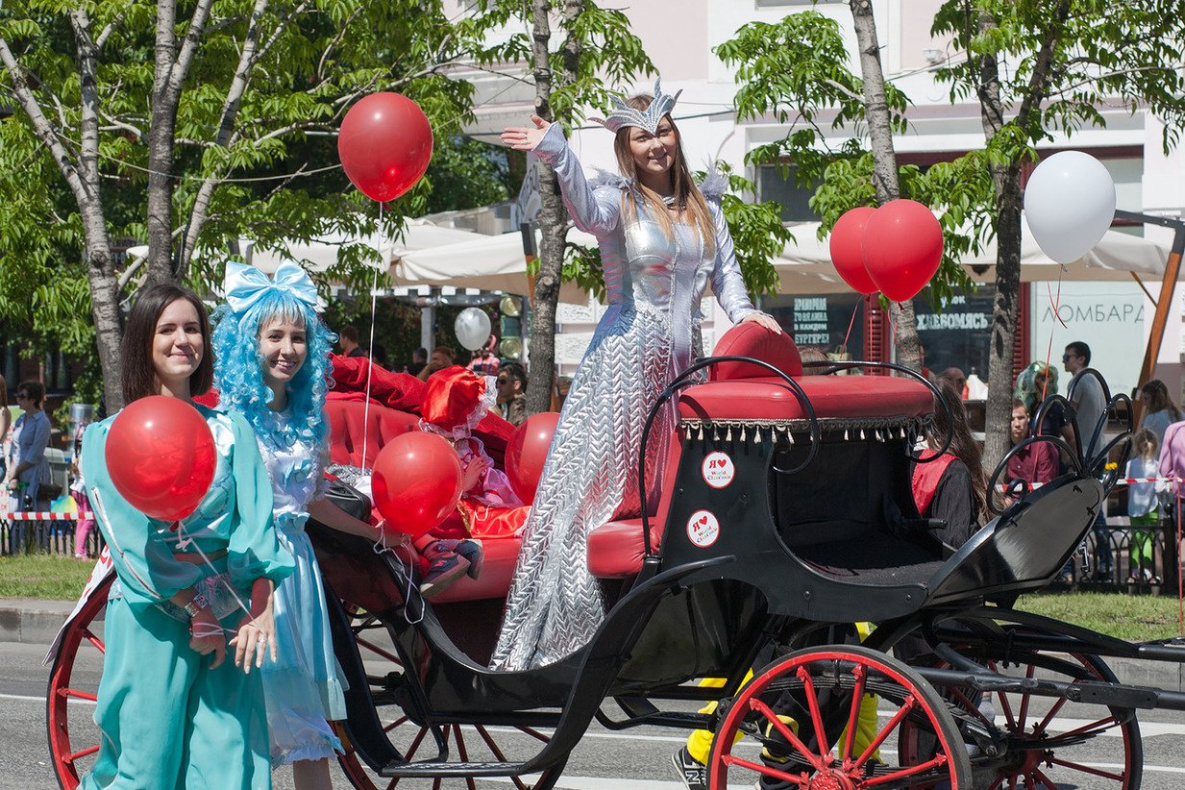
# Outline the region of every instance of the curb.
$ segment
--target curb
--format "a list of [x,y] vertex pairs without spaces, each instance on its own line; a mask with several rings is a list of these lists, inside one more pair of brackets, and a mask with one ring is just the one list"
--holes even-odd
[[74,601],[64,601],[25,599],[0,599],[0,642],[13,642],[29,644],[51,644],[75,605]]

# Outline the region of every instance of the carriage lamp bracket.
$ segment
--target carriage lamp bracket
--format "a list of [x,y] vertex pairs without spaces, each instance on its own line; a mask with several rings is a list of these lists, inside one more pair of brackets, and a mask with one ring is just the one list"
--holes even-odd
[[651,529],[648,511],[645,478],[646,452],[651,430],[658,414],[664,404],[683,388],[699,382],[691,378],[701,370],[725,362],[749,363],[766,369],[783,379],[790,387],[803,410],[809,417],[811,445],[806,458],[799,466],[785,473],[794,474],[809,466],[817,454],[821,436],[818,420],[812,404],[801,386],[782,370],[766,361],[737,354],[704,358],[693,363],[670,383],[662,392],[648,414],[642,434],[638,463],[638,489],[641,506],[644,543],[644,563],[649,563],[655,554],[651,544]]

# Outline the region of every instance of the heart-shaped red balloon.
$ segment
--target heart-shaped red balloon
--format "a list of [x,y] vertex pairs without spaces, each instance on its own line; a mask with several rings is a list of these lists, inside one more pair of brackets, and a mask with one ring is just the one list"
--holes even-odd
[[942,260],[944,240],[940,224],[928,207],[913,200],[900,199],[889,202],[877,209],[865,224],[862,241],[863,260],[872,281],[885,296],[894,301],[905,301],[913,298],[926,286],[937,271]]
[[876,209],[869,207],[858,207],[845,212],[836,222],[832,229],[829,242],[829,249],[833,264],[841,278],[859,294],[874,294],[878,289],[866,270],[863,259],[862,242],[865,225]]
[[462,493],[462,468],[456,451],[445,439],[434,434],[418,431],[410,431],[399,435],[385,445],[376,457],[372,478],[372,491],[376,505],[391,530],[414,537],[426,533],[440,524],[456,508]]
[[204,418],[192,405],[180,399],[156,395],[136,400],[121,411],[112,423],[107,435],[105,450],[107,470],[116,489],[136,509],[152,518],[168,521],[178,521],[192,514],[207,493],[213,480],[217,459],[214,438]]
[[515,492],[525,504],[529,504],[533,502],[559,417],[558,412],[543,412],[531,416],[515,429],[505,451],[505,462],[507,475]]
[[422,110],[415,102],[398,93],[381,92],[366,96],[354,105],[344,118],[339,131],[338,144],[339,157],[348,178],[362,192],[376,201],[384,202],[396,199],[413,187],[424,174],[430,162],[433,149],[433,138],[430,125]]

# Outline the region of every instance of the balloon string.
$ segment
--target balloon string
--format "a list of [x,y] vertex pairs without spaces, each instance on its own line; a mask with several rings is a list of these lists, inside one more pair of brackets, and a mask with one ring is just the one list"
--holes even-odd
[[[1059,270],[1059,277],[1056,298],[1054,295],[1051,287],[1047,281],[1046,287],[1054,317],[1064,328],[1068,328],[1064,321],[1060,317],[1059,313],[1060,301],[1060,293],[1062,273]],[[1051,362],[1054,333],[1054,327],[1051,327],[1050,332],[1045,363],[1046,363],[1046,374],[1044,378],[1044,383],[1041,395],[1041,401],[1043,402],[1047,395],[1050,377],[1047,372],[1051,367]]]
[[[375,323],[377,308],[377,288],[378,268],[374,269],[371,293],[371,312],[370,321],[369,344],[367,359],[367,373],[365,393],[362,458],[361,463],[362,468],[368,468],[367,463],[368,426],[373,366]],[[380,260],[383,256],[384,242],[382,235],[384,229],[382,224],[384,204],[379,200],[376,238],[379,240],[379,248]]]
[[847,351],[851,333],[853,329],[856,317],[865,298],[861,298],[856,301],[845,337],[843,344],[843,349],[846,354]]

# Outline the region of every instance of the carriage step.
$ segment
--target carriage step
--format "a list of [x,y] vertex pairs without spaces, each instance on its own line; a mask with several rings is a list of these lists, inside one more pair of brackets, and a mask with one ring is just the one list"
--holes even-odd
[[453,761],[433,762],[408,762],[392,761],[379,772],[384,778],[427,778],[457,776],[516,776],[524,772],[525,762],[457,762]]

